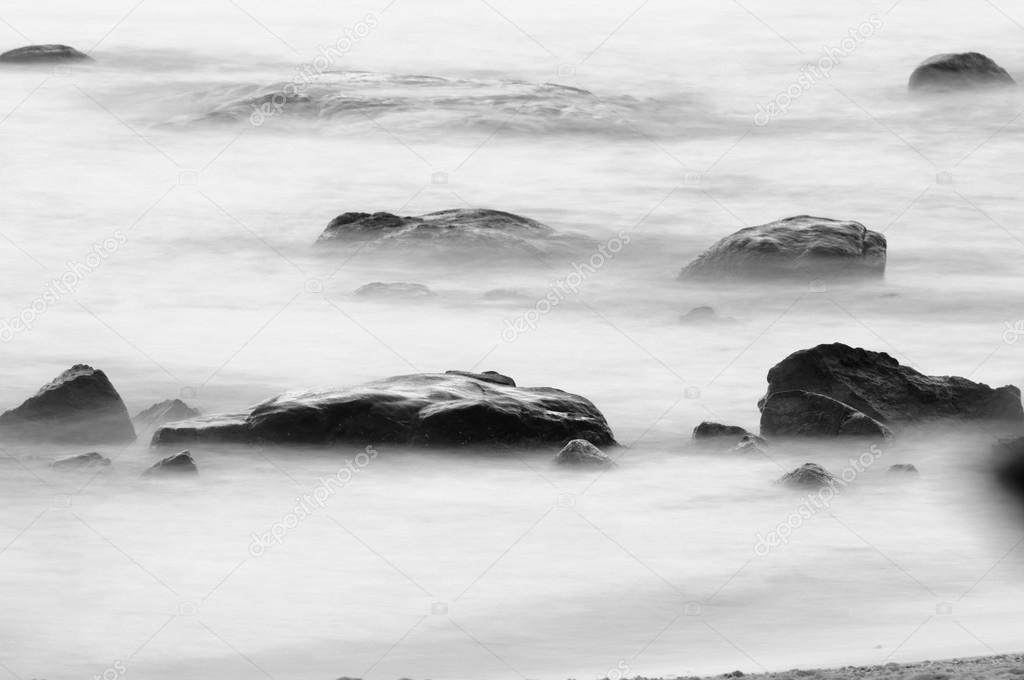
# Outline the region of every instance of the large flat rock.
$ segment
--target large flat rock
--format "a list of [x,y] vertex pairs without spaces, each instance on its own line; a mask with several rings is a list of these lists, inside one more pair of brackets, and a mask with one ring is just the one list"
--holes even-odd
[[563,445],[571,439],[585,439],[598,446],[614,444],[614,437],[603,415],[587,398],[549,387],[516,387],[509,378],[491,372],[476,374],[454,372],[442,374],[419,374],[394,377],[350,388],[286,393],[239,412],[192,419],[163,426],[154,433],[153,444],[208,442],[326,444],[339,443],[367,444],[390,443],[461,446],[473,444],[515,446]]

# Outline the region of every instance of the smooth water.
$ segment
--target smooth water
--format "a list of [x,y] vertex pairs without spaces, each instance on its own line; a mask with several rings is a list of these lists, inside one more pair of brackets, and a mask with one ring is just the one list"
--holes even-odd
[[[82,448],[7,446],[0,457],[0,668],[14,677],[276,678],[549,678],[708,673],[1019,651],[1021,523],[988,481],[987,450],[997,431],[905,432],[826,509],[801,522],[786,544],[762,554],[757,541],[795,513],[805,497],[771,486],[776,477],[810,459],[840,473],[861,450],[788,443],[754,458],[692,448],[688,432],[704,418],[755,426],[767,369],[794,349],[832,340],[883,351],[928,373],[961,375],[992,384],[1024,384],[1017,320],[1024,318],[1019,273],[1022,96],[1014,91],[945,98],[907,96],[905,80],[917,62],[939,51],[982,50],[1012,72],[1024,73],[1019,7],[959,2],[675,2],[476,1],[143,3],[12,1],[0,8],[0,45],[63,41],[95,54],[93,67],[0,69],[0,114],[2,407],[14,406],[74,362],[104,368],[133,412],[177,395],[207,412],[235,409],[286,389],[351,384],[391,375],[453,368],[502,371],[524,385],[551,385],[586,395],[604,411],[622,444],[618,469],[604,473],[555,470],[547,452],[503,456],[405,451],[384,446],[342,486],[330,481],[360,450],[193,448],[201,478],[181,483],[138,479],[165,451],[149,450],[147,432],[132,446],[99,449],[116,461],[108,474],[56,474],[47,464]],[[385,210],[405,215],[466,206],[505,209],[604,242],[629,242],[552,308],[538,303],[591,256],[508,263],[485,256],[454,260],[311,247],[326,223],[340,212]],[[861,221],[890,239],[885,282],[816,281],[758,287],[680,284],[674,276],[703,247],[740,227],[804,213]],[[377,280],[423,282],[437,295],[409,303],[356,301],[351,291]],[[806,71],[863,24],[872,30],[821,79]],[[736,323],[710,327],[681,325],[681,314],[708,303]],[[892,462],[913,462],[923,474],[902,480],[884,472]],[[766,120],[761,110],[793,86],[789,109]],[[254,538],[289,520],[281,542],[254,549]],[[287,519],[305,494],[324,499],[299,521]],[[277,111],[273,95],[291,82],[296,97]],[[514,289],[520,298],[483,300],[492,289]],[[523,334],[506,330],[519,317],[532,323]],[[315,58],[340,46],[327,69]]]

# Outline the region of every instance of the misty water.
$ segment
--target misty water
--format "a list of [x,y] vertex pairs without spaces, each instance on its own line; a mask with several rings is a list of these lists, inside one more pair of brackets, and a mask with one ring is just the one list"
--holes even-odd
[[[934,53],[975,49],[1024,74],[1021,28],[994,7],[969,3],[653,2],[312,2],[140,3],[12,0],[0,9],[2,46],[65,41],[93,54],[94,66],[0,69],[2,408],[14,407],[74,362],[106,371],[132,412],[178,396],[207,413],[237,409],[288,389],[352,385],[387,376],[452,369],[501,371],[524,385],[550,385],[589,397],[606,415],[620,443],[616,470],[557,470],[551,452],[420,451],[367,442],[376,453],[366,465],[350,463],[364,450],[194,446],[198,480],[140,480],[140,472],[171,450],[151,449],[147,430],[131,446],[96,448],[115,461],[109,473],[57,474],[48,463],[93,447],[5,444],[0,454],[0,673],[22,678],[133,677],[593,678],[876,663],[1020,650],[1020,518],[989,482],[988,449],[1001,431],[981,426],[903,431],[832,503],[801,523],[784,545],[765,551],[756,546],[806,499],[771,482],[808,460],[840,473],[865,447],[777,441],[763,457],[694,448],[689,431],[703,419],[756,427],[767,369],[796,349],[834,340],[885,352],[926,373],[963,376],[993,385],[1024,384],[1017,320],[1024,317],[1019,273],[1024,96],[1015,91],[936,97],[909,97],[905,81],[916,64]],[[887,235],[890,253],[885,280],[857,284],[840,278],[762,285],[680,283],[677,271],[708,244],[740,228],[800,213],[856,220]],[[313,246],[328,220],[347,210],[415,215],[460,206],[503,209],[622,248],[553,305],[539,305],[596,251],[525,258]],[[280,110],[259,108],[347,33],[357,38]],[[254,549],[253,541],[339,474],[347,480],[273,544]],[[418,282],[435,291],[429,299],[360,300],[351,292],[372,280]],[[865,24],[870,29],[825,77],[808,79],[807,69]],[[682,314],[708,304],[733,323],[686,326]],[[886,474],[891,463],[914,463],[922,472],[912,479]],[[796,84],[785,112],[758,114]],[[74,291],[51,287],[69,272]],[[497,288],[519,296],[484,297]]]

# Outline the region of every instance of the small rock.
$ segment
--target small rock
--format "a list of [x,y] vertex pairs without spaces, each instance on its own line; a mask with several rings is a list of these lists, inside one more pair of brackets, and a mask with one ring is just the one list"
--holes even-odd
[[739,440],[744,437],[751,437],[761,439],[744,428],[738,426],[726,425],[709,421],[703,421],[693,429],[692,438],[698,440],[718,438],[727,438]]
[[741,438],[735,446],[730,449],[730,453],[737,453],[752,454],[750,453],[766,454],[766,451],[761,446],[766,443],[764,439],[758,436],[748,434]]
[[917,474],[919,472],[915,465],[911,464],[893,464],[888,468],[888,472],[891,473]]
[[160,402],[153,405],[137,414],[133,419],[135,423],[147,427],[156,427],[168,423],[196,417],[201,414],[198,410],[190,407],[180,399],[174,399]]
[[910,90],[938,90],[971,89],[979,87],[1004,86],[1012,86],[1016,84],[1008,72],[987,56],[974,52],[957,54],[942,54],[931,57],[918,66],[912,74],[908,86]]
[[827,486],[835,482],[836,478],[824,468],[814,463],[805,463],[804,465],[785,475],[778,480],[776,483],[796,488],[818,488],[823,486]]
[[45,63],[75,61],[94,61],[91,57],[67,45],[53,44],[27,46],[8,51],[0,54],[0,62],[25,64],[32,63]]
[[110,459],[96,452],[89,452],[82,454],[74,455],[62,458],[51,463],[52,468],[65,470],[70,469],[78,469],[98,467],[109,467],[112,463]]
[[161,460],[152,466],[143,473],[144,476],[174,474],[182,474],[193,475],[198,474],[198,469],[193,458],[188,450],[185,450],[167,457]]
[[707,325],[729,323],[736,322],[733,318],[719,316],[717,312],[710,306],[699,306],[691,310],[682,316],[680,320],[682,323],[690,325]]
[[555,463],[561,465],[614,465],[614,461],[606,454],[588,441],[583,439],[574,439],[566,444],[556,456]]
[[354,297],[384,299],[417,298],[429,297],[434,295],[430,288],[422,284],[406,282],[371,282],[360,287],[353,292]]

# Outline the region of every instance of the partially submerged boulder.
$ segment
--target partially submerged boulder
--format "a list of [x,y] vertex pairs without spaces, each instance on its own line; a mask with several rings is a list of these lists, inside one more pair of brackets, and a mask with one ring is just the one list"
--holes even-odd
[[434,294],[428,286],[422,284],[409,282],[372,282],[361,286],[353,292],[353,296],[361,298],[378,299],[394,299],[430,297]]
[[751,454],[755,453],[760,454],[768,453],[762,447],[767,443],[764,439],[756,435],[747,434],[741,438],[737,444],[730,449],[730,453],[734,453]]
[[317,240],[318,244],[344,243],[371,244],[375,247],[406,247],[418,251],[432,244],[451,246],[485,247],[497,255],[518,251],[542,253],[576,243],[590,243],[589,239],[559,233],[550,227],[534,220],[507,212],[487,209],[452,209],[416,216],[399,216],[384,212],[373,213],[347,212],[334,218]]
[[525,388],[508,384],[509,377],[491,373],[477,374],[455,372],[440,374],[418,374],[393,377],[350,388],[286,393],[241,412],[197,418],[160,427],[153,436],[153,444],[174,444],[184,442],[298,443],[311,444],[353,443],[392,443],[457,446],[475,444],[506,446],[539,446],[557,444],[573,439],[585,439],[597,445],[615,444],[613,435],[602,413],[586,398],[548,387]]
[[0,415],[0,436],[46,441],[84,443],[84,444],[129,442],[135,439],[136,434],[124,403],[104,373],[87,365],[79,364],[64,372],[21,405]]
[[818,464],[812,463],[805,463],[804,465],[782,476],[776,483],[794,488],[811,489],[824,487],[836,483],[837,479],[829,472]]
[[54,63],[80,61],[84,62],[93,61],[91,57],[70,46],[59,44],[40,44],[27,46],[8,51],[0,54],[0,62],[5,63],[33,64],[46,63]]
[[910,90],[941,90],[972,89],[980,87],[1011,86],[1017,84],[1008,72],[987,56],[974,52],[954,54],[942,54],[931,57],[920,64],[911,75],[908,86]]
[[834,343],[794,352],[769,371],[766,398],[774,393],[798,390],[829,396],[882,423],[916,422],[940,419],[1022,421],[1024,417],[1019,389],[1011,385],[995,388],[960,377],[927,376],[909,367],[903,366],[890,355]]
[[918,474],[918,470],[914,464],[893,464],[888,469],[888,473],[911,474]]
[[743,229],[720,240],[685,267],[680,274],[680,279],[709,278],[805,278],[819,276],[881,276],[885,271],[887,243],[884,235],[868,229],[858,222],[802,215]]
[[198,468],[188,449],[175,454],[167,457],[159,461],[143,472],[143,476],[186,475],[198,475]]
[[710,421],[703,421],[693,429],[692,438],[698,440],[721,438],[738,439],[751,434],[743,427],[731,425],[727,425]]
[[614,460],[587,440],[583,439],[574,439],[566,444],[555,457],[555,463],[561,465],[584,466],[604,466],[615,465]]
[[681,317],[680,322],[689,325],[714,325],[732,323],[736,322],[734,318],[720,316],[715,309],[709,306],[700,306],[692,309]]
[[69,470],[99,468],[110,467],[112,463],[110,459],[96,452],[90,452],[82,454],[74,455],[62,458],[51,463],[51,468],[62,470]]
[[166,423],[193,418],[201,414],[198,410],[188,406],[185,402],[179,399],[170,399],[159,402],[140,412],[133,419],[134,423],[145,428],[157,427]]
[[761,433],[772,436],[866,437],[891,438],[893,434],[885,425],[844,403],[820,394],[798,390],[788,390],[770,393],[761,404]]

